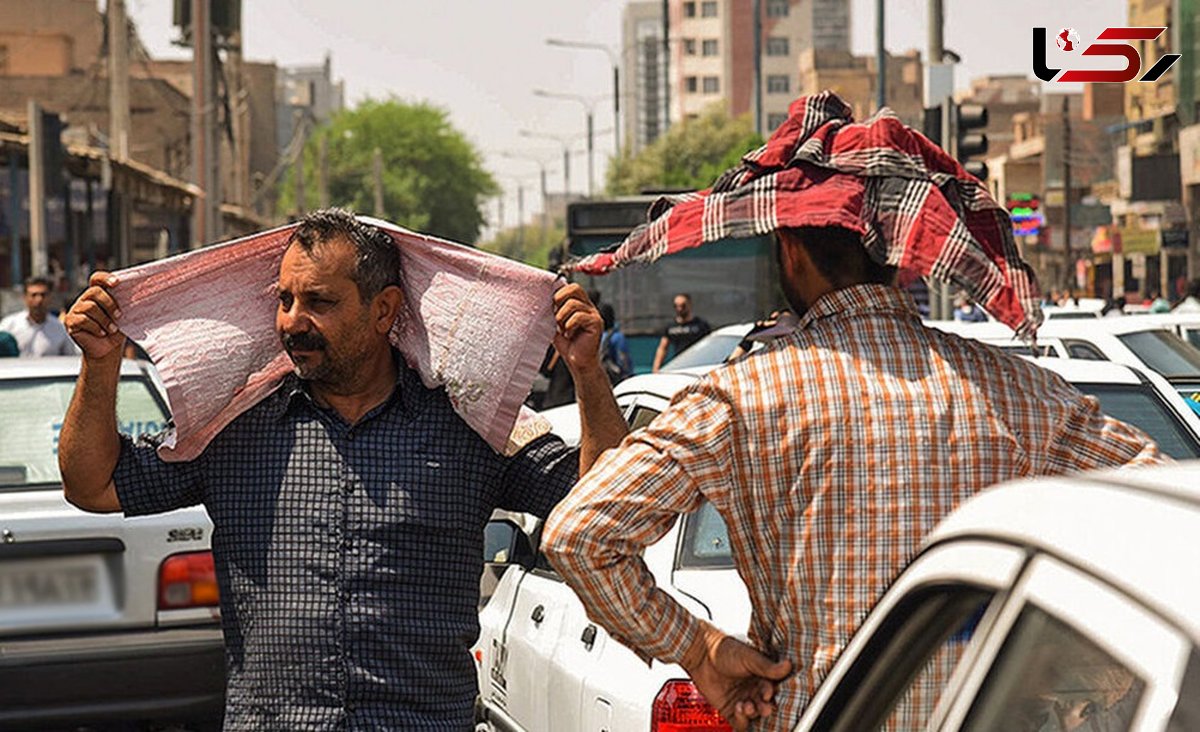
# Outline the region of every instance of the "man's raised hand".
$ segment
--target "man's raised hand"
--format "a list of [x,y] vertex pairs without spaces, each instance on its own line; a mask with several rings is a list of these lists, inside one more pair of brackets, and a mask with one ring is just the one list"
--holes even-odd
[[110,355],[115,350],[120,353],[126,338],[117,325],[117,320],[120,316],[120,310],[115,300],[106,288],[114,286],[117,280],[111,273],[99,271],[92,274],[89,280],[89,286],[71,307],[63,320],[67,331],[83,352],[85,358],[100,359]]

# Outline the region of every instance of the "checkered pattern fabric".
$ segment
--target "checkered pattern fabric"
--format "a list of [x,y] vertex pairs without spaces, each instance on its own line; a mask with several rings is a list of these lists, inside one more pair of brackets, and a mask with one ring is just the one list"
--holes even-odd
[[722,175],[710,190],[660,198],[649,210],[650,221],[630,234],[618,248],[567,264],[567,269],[601,275],[626,264],[652,262],[664,255],[724,239],[765,235],[784,227],[837,226],[859,232],[870,255],[880,263],[896,266],[908,277],[925,276],[960,286],[988,312],[1023,335],[1032,335],[1041,320],[1038,288],[1033,270],[1019,257],[1008,212],[993,200],[986,187],[922,134],[906,127],[886,107],[865,123],[853,123],[850,106],[830,91],[793,101],[788,119],[763,147],[745,156],[741,164]]
[[639,553],[667,532],[678,516],[711,501],[726,521],[736,567],[747,585],[754,610],[748,638],[767,653],[792,659],[798,672],[783,686],[769,729],[789,729],[861,621],[917,550],[923,537],[954,507],[984,487],[1006,479],[1160,460],[1158,449],[1145,433],[1102,415],[1096,400],[1081,394],[1055,374],[992,347],[923,327],[910,296],[895,288],[865,284],[826,294],[805,314],[795,332],[704,377],[679,395],[646,429],[631,434],[618,449],[607,451],[552,514],[544,537],[548,556],[583,600],[592,618],[626,645],[667,662],[679,662],[702,623],[656,586]]
[[213,548],[220,588],[228,670],[226,730],[469,730],[478,686],[469,647],[478,636],[478,583],[482,569],[483,527],[496,506],[545,516],[577,478],[578,457],[553,436],[540,437],[511,459],[501,457],[455,413],[443,390],[425,389],[417,373],[403,368],[394,397],[352,426],[312,402],[294,375],[276,392],[235,419],[194,462],[164,462],[155,453],[153,441],[124,442],[115,481],[126,515],[150,514],[203,502],[214,523]]

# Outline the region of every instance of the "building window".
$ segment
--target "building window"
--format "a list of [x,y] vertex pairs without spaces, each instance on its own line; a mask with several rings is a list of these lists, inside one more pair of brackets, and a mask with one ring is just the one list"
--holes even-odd
[[718,56],[718,40],[714,39],[705,39],[702,44],[702,56]]
[[767,93],[790,93],[790,77],[786,75],[769,75],[767,78]]
[[769,129],[773,131],[782,125],[787,121],[788,117],[787,113],[770,113],[767,117],[767,125]]
[[683,15],[687,18],[692,18],[696,17],[696,3],[692,1],[683,2]]
[[714,0],[706,0],[701,3],[701,16],[704,17],[710,18],[718,16],[718,3]]
[[789,55],[789,39],[785,37],[768,37],[765,51],[767,56],[785,56]]
[[685,38],[683,41],[683,51],[684,55],[692,56],[696,55],[696,40],[691,38]]
[[703,80],[703,92],[707,94],[714,94],[719,93],[720,90],[719,77],[715,76],[706,76]]
[[767,0],[766,11],[767,16],[771,18],[778,18],[789,16],[790,5],[789,0]]
[[684,79],[685,90],[688,92],[695,93],[698,89],[698,77],[694,76],[689,76]]

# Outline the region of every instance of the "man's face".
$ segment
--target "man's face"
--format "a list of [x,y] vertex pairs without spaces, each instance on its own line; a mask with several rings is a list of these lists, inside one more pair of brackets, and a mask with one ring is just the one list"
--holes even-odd
[[689,299],[683,296],[676,296],[673,302],[675,313],[678,320],[683,321],[691,320],[691,303]]
[[26,287],[24,293],[24,301],[31,318],[34,322],[39,323],[43,322],[47,318],[49,303],[49,289],[46,285],[38,284],[34,284]]
[[352,278],[355,266],[355,249],[350,243],[340,239],[320,243],[309,253],[298,245],[289,246],[281,263],[278,287],[279,303],[276,316],[277,331],[299,377],[336,390],[351,384],[363,365],[378,347],[387,347],[372,327],[370,304],[362,302],[356,285]]

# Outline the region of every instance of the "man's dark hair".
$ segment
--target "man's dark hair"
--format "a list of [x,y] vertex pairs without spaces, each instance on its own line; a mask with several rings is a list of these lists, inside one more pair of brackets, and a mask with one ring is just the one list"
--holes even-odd
[[683,292],[681,292],[674,295],[673,300],[675,296],[676,297],[682,297],[686,299],[690,303],[693,299],[691,294]]
[[307,253],[311,254],[318,245],[341,238],[350,242],[356,250],[356,267],[351,279],[356,283],[362,302],[368,302],[390,285],[400,286],[401,264],[398,248],[391,236],[377,227],[361,222],[350,211],[339,208],[327,208],[308,213],[299,221],[299,225],[289,239],[288,244],[297,244]]
[[27,293],[30,287],[39,286],[43,286],[49,289],[52,289],[50,280],[46,277],[42,276],[31,276],[24,281],[24,291]]
[[1194,278],[1188,283],[1187,290],[1187,297],[1200,298],[1200,278]]
[[859,234],[846,228],[831,226],[827,227],[799,227],[781,230],[780,234],[788,240],[798,242],[804,247],[817,270],[836,287],[840,288],[858,284],[873,284],[894,285],[897,272],[897,267],[877,263],[868,253]]

